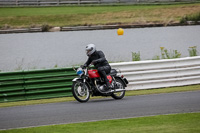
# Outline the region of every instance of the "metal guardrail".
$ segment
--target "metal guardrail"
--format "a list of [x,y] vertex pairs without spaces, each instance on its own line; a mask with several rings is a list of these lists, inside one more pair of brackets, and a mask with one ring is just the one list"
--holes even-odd
[[14,101],[25,100],[39,99],[46,98],[59,97],[68,96],[72,96],[71,91],[72,80],[76,75],[76,74],[72,68],[64,68],[60,69],[56,69],[40,70],[31,71],[11,72],[4,72],[0,73],[0,102]]
[[[78,4],[76,5],[85,4],[101,4],[118,3],[142,3],[147,2],[145,3],[160,2],[176,2],[177,0],[0,0],[0,6],[51,6],[49,5],[57,6],[61,5]],[[181,1],[185,2],[189,2],[193,1],[193,2],[196,0],[178,0],[179,3]]]
[[196,84],[200,84],[200,56],[195,56],[197,57],[190,57],[174,59],[154,60],[147,61],[131,62],[116,63],[112,63],[112,68],[116,68],[121,70],[122,74],[129,80],[128,90],[135,90],[144,89],[159,88],[176,86],[180,86]]
[[[192,57],[173,59],[157,60],[153,60],[133,62],[111,63],[112,68],[119,69],[121,72],[129,81],[128,90],[148,89],[165,87],[180,86],[196,84],[200,84],[200,56],[195,56],[197,57]],[[72,96],[71,91],[72,79],[77,76],[72,68],[64,68],[60,69],[56,69],[38,70],[32,71],[10,72],[0,72],[0,102],[27,100],[47,98],[68,96]]]
[[[0,5],[9,6],[45,6],[52,5],[56,6],[57,4],[57,6],[67,4],[79,4],[77,5],[84,4],[100,4],[102,0],[0,0]],[[112,0],[114,1],[116,0]]]

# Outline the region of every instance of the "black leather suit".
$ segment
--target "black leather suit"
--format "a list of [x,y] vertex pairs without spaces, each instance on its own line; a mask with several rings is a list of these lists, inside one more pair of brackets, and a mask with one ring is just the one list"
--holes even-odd
[[104,77],[104,79],[106,82],[106,86],[109,87],[109,80],[107,78],[106,74],[110,73],[111,69],[111,67],[105,57],[104,53],[101,51],[96,51],[91,55],[90,55],[87,61],[84,65],[85,66],[87,66],[92,63],[98,71],[98,72],[103,79]]

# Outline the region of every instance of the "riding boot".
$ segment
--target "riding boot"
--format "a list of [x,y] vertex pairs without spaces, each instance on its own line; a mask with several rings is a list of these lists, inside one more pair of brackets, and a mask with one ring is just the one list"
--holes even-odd
[[106,85],[108,90],[112,88],[110,83],[108,82],[110,81],[106,81]]
[[101,71],[102,79],[103,77],[106,84],[106,89],[105,87],[104,91],[109,91],[107,90],[111,89],[111,86],[108,79],[107,78],[106,72],[105,71]]

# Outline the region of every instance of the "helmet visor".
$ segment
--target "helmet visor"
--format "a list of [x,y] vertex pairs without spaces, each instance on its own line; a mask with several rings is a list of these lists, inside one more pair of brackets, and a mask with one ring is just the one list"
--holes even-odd
[[89,48],[91,49],[86,49],[86,53],[89,57],[92,53],[93,48]]

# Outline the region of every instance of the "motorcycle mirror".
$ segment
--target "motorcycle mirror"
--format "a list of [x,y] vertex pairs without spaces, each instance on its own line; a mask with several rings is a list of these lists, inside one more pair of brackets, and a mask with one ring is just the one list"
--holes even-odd
[[75,67],[74,66],[72,67],[74,71],[77,71]]

